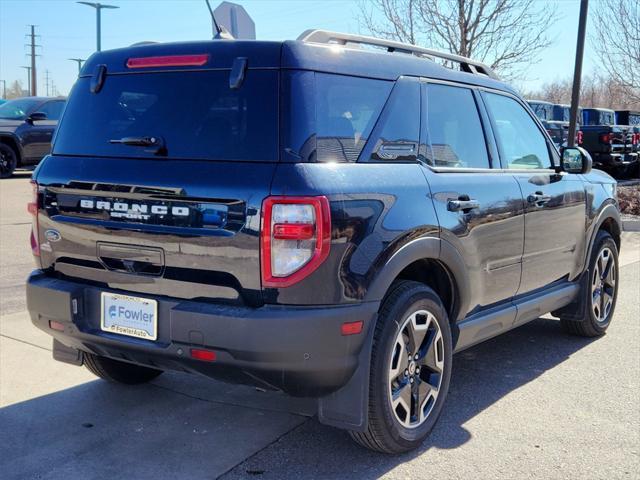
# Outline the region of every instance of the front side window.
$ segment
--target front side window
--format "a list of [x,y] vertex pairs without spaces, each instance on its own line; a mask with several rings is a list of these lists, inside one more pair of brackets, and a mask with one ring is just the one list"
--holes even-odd
[[535,122],[522,105],[512,98],[502,95],[487,93],[485,97],[489,112],[493,119],[497,140],[504,167],[511,169],[536,169],[551,168],[550,156],[547,141]]
[[429,165],[437,167],[466,168],[490,168],[489,159],[483,130],[474,96],[470,89],[445,85],[429,84],[426,88],[427,133],[425,136],[430,144],[430,151],[427,155],[426,161]]

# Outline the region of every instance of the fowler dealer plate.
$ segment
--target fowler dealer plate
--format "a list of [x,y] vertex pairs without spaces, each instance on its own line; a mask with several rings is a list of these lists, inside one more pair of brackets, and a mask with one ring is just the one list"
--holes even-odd
[[157,339],[157,302],[156,300],[112,293],[101,292],[101,329],[104,331],[153,341]]

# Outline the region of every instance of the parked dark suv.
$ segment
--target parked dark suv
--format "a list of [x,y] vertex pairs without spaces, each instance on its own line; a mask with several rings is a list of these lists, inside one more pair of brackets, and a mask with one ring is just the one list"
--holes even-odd
[[0,105],[0,178],[6,178],[12,175],[16,167],[23,167],[36,164],[51,151],[51,142],[61,114],[64,108],[65,98],[33,97],[26,97],[9,101]]
[[[565,149],[562,158],[527,104],[480,62],[399,43],[325,31],[307,31],[296,41],[215,41],[146,45],[97,53],[87,61],[68,101],[52,152],[34,172],[32,248],[39,268],[28,278],[27,301],[33,324],[54,337],[54,358],[88,368],[102,378],[130,384],[152,380],[164,370],[180,370],[284,391],[292,395],[318,398],[319,422],[350,430],[358,443],[381,452],[401,452],[417,447],[433,427],[443,407],[450,381],[452,354],[553,311],[569,332],[586,336],[603,335],[612,319],[618,286],[617,259],[621,234],[614,179],[592,170],[589,155],[579,149]],[[460,71],[439,66],[431,56],[458,63]]]

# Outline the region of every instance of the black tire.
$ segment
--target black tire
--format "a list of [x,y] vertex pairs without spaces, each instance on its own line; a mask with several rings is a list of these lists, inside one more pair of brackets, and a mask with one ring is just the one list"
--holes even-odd
[[[435,292],[423,284],[411,281],[400,281],[393,285],[380,310],[375,332],[371,358],[368,415],[368,426],[365,432],[349,432],[352,438],[363,447],[383,453],[396,454],[412,450],[420,446],[434,426],[441,412],[448,391],[452,364],[452,342],[451,331],[446,310]],[[433,342],[442,361],[438,392],[435,401],[429,405],[425,404],[421,406],[422,410],[429,407],[423,422],[412,428],[404,426],[392,406],[390,386],[392,376],[390,368],[397,357],[398,340],[403,331],[403,327],[413,313],[424,309],[434,316],[442,338],[438,337]],[[425,364],[420,364],[417,377],[409,386],[412,390],[423,383],[421,376],[431,377]],[[433,334],[425,334],[424,339],[433,338]],[[431,342],[423,339],[421,346]],[[415,377],[412,371],[410,377]]]
[[11,177],[18,163],[18,158],[16,153],[13,148],[6,144],[0,142],[0,177],[2,179]]
[[[589,267],[585,274],[588,275],[588,281],[585,282],[579,294],[585,296],[583,299],[585,303],[584,314],[582,318],[568,317],[560,317],[561,323],[563,327],[568,333],[579,336],[588,337],[595,337],[603,335],[609,326],[614,313],[617,297],[618,287],[619,283],[618,278],[618,252],[616,243],[608,232],[602,230],[597,233],[589,263]],[[611,290],[612,303],[608,312],[599,319],[594,310],[594,297],[593,290],[594,280],[597,268],[596,263],[604,250],[611,252],[611,260],[614,268],[615,282]]]
[[163,372],[159,370],[133,364],[119,361],[84,352],[84,364],[87,369],[95,375],[108,381],[132,385],[144,383],[154,379]]

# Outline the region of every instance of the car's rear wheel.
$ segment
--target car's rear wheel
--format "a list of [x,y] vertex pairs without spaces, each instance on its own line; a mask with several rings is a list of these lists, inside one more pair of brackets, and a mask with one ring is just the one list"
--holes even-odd
[[97,376],[103,379],[114,382],[132,385],[137,384],[144,383],[154,379],[163,372],[160,370],[154,369],[129,363],[119,361],[84,352],[84,364],[87,369]]
[[368,429],[364,432],[350,432],[353,439],[364,447],[386,453],[399,453],[411,450],[419,446],[433,428],[441,412],[449,386],[452,358],[452,344],[450,328],[446,310],[435,292],[421,283],[409,281],[403,281],[395,284],[382,306],[375,332],[371,363],[368,419]]
[[0,142],[0,178],[8,178],[12,176],[15,169],[17,165],[17,156],[15,151],[10,146]]
[[562,326],[571,334],[588,337],[593,337],[603,335],[611,323],[616,304],[618,287],[618,250],[615,242],[609,233],[605,231],[599,231],[596,237],[588,271],[584,274],[588,275],[589,281],[583,288],[580,294],[585,296],[586,307],[583,318],[561,317]]

